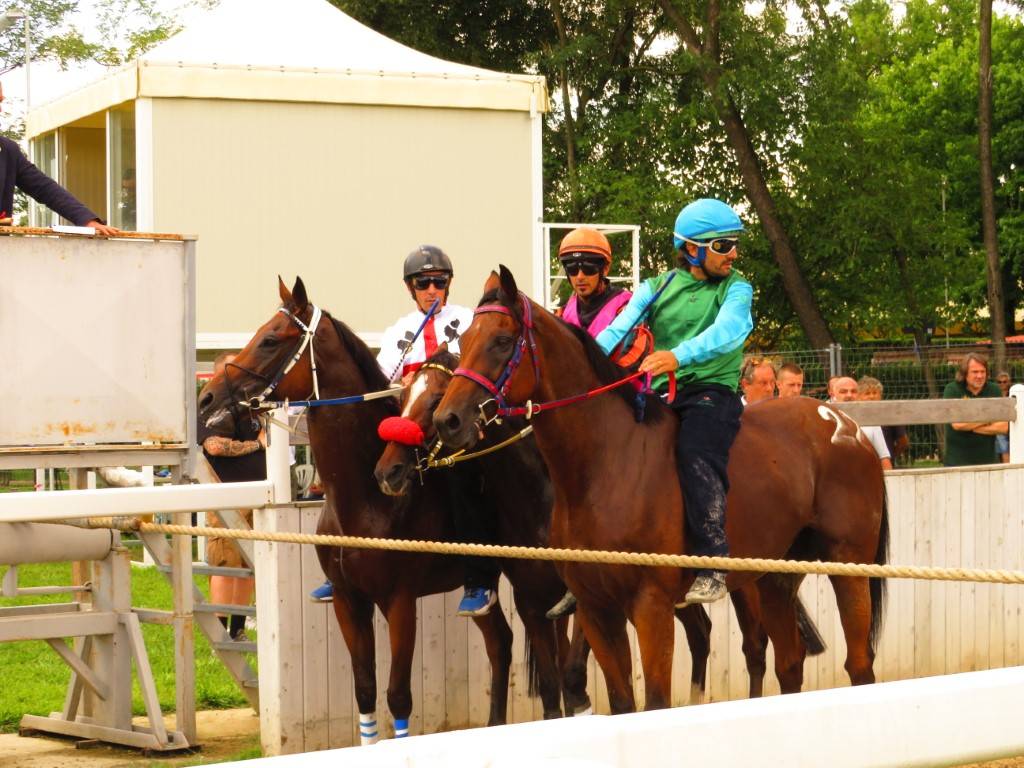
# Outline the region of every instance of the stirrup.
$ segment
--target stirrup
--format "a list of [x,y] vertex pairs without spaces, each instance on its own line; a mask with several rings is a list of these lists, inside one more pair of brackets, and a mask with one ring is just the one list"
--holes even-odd
[[577,601],[572,592],[567,590],[565,594],[553,607],[546,612],[545,617],[550,620],[554,620],[575,613],[577,605]]

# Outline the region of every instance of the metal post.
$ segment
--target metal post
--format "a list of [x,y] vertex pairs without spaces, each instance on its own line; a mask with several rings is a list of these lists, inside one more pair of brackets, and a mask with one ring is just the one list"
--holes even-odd
[[1024,384],[1014,384],[1010,389],[1009,396],[1015,399],[1016,409],[1016,419],[1009,424],[1010,463],[1024,463]]

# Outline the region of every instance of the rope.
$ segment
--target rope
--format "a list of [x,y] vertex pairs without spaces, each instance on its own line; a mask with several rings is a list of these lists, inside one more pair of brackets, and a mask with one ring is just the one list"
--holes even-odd
[[524,428],[524,429],[498,444],[476,452],[468,454],[458,453],[438,459],[429,457],[425,465],[429,468],[440,468],[449,467],[457,463],[474,459],[496,452],[526,437],[533,432],[533,428],[531,424]]
[[356,549],[387,550],[441,554],[618,565],[631,565],[767,573],[806,574],[1008,584],[1024,584],[1024,571],[1000,569],[956,568],[783,560],[759,558],[714,557],[687,555],[476,544],[281,532],[273,532],[149,523],[132,518],[88,518],[83,522],[87,527],[112,528],[122,530],[300,544],[336,546]]

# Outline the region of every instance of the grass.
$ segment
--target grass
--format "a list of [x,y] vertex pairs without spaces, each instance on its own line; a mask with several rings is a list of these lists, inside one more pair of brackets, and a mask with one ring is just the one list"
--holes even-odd
[[[2,675],[0,686],[0,732],[15,731],[22,714],[46,715],[62,709],[70,670],[51,648],[42,641],[0,643],[0,668]],[[198,630],[195,635],[197,709],[214,709],[247,706],[247,701],[230,675],[216,656],[202,633]],[[173,627],[143,624],[142,629],[162,710],[166,713],[174,711],[174,653]],[[172,589],[167,579],[153,568],[132,569],[132,606],[168,610],[172,609]],[[71,584],[71,567],[69,563],[19,565],[19,587]],[[0,599],[0,606],[63,602],[73,599],[69,594]],[[145,715],[137,681],[133,681],[133,714]],[[207,578],[197,576],[196,585],[207,594]],[[1,579],[7,568],[0,568]]]

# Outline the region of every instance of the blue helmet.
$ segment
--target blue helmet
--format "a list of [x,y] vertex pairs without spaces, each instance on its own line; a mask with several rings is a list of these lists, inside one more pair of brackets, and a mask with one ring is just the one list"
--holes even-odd
[[[695,201],[685,206],[677,216],[674,229],[673,244],[676,250],[681,250],[689,263],[700,267],[706,256],[706,248],[702,245],[717,238],[739,235],[745,231],[742,221],[731,207],[725,203],[715,199],[704,198]],[[698,255],[692,258],[683,246],[688,242],[698,245]]]

